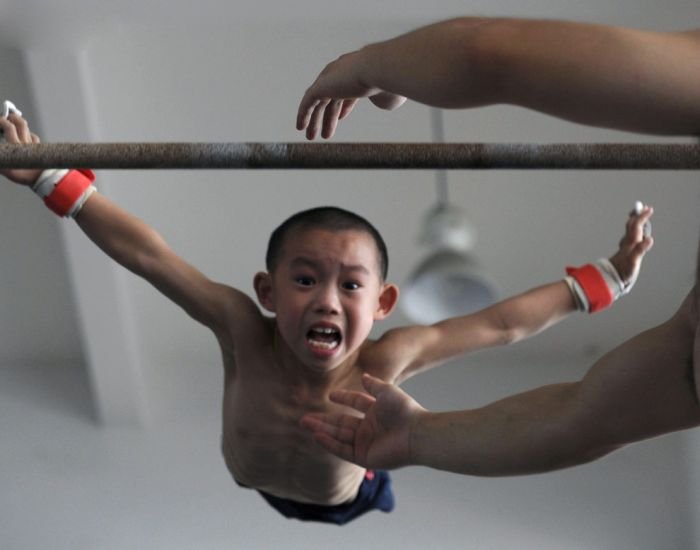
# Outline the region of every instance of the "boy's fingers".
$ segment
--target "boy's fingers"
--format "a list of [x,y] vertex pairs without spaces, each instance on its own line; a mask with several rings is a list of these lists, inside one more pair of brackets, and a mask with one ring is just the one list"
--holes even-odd
[[649,236],[645,236],[642,241],[641,241],[634,247],[633,253],[640,258],[645,254],[652,248],[654,241],[653,237]]
[[33,139],[27,121],[14,111],[6,117],[0,117],[1,127],[6,141],[10,143],[33,143]]
[[649,223],[650,219],[653,215],[654,211],[653,207],[647,205],[643,207],[642,211],[635,217],[635,222],[641,226],[645,225],[645,224]]
[[19,140],[16,127],[8,118],[0,118],[0,128],[2,131],[4,138],[7,143],[19,143]]
[[643,210],[639,214],[635,214],[631,216],[633,222],[646,222],[650,219],[653,214],[653,208],[649,206],[645,206]]
[[651,232],[652,232],[650,219],[653,215],[654,212],[653,207],[648,206],[646,212],[643,213],[641,217],[642,235],[644,238],[651,237]]
[[637,272],[642,261],[646,253],[652,248],[654,241],[652,237],[644,237],[643,239],[627,248],[626,252],[624,253],[622,261],[629,267],[630,271],[631,272],[627,278],[635,276],[633,274]]
[[646,206],[638,214],[635,210],[631,212],[626,223],[626,230],[624,235],[620,242],[621,247],[626,244],[633,245],[640,242],[646,237],[650,237],[651,233],[651,224],[649,220],[653,214],[653,208]]
[[24,119],[13,113],[9,118],[14,122],[17,129],[17,133],[21,143],[32,143],[31,133],[28,124]]

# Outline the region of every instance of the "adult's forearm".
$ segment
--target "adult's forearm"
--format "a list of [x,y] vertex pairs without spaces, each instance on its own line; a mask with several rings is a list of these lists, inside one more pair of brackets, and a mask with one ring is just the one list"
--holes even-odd
[[359,52],[366,60],[362,65],[367,84],[437,107],[464,108],[501,103],[519,105],[583,124],[660,134],[700,135],[700,32],[661,33],[570,22],[512,19],[461,18],[428,26],[387,41],[371,45]]
[[495,33],[494,49],[503,48],[508,74],[503,92],[507,102],[541,111],[573,121],[591,125],[660,134],[696,134],[700,132],[700,36],[696,33],[661,33],[598,25],[564,22],[534,21],[516,23],[500,33]]
[[444,413],[420,413],[412,426],[409,463],[465,474],[485,476],[518,475],[551,471],[592,461],[624,445],[700,425],[700,411],[692,372],[698,369],[693,350],[697,343],[697,299],[694,288],[671,319],[628,340],[599,359],[580,382],[545,386],[505,398],[477,409]]
[[430,25],[392,39],[368,45],[358,53],[362,59],[361,80],[369,87],[376,87],[433,106],[445,108],[464,108],[502,102],[498,71],[488,71],[488,63],[478,54],[485,29],[501,20],[478,18],[459,18]]
[[582,420],[577,409],[578,384],[559,384],[544,387],[504,399],[479,409],[441,413],[422,413],[411,432],[410,463],[467,475],[484,476],[508,476],[547,472],[588,462],[612,451],[614,447],[596,441],[595,430],[581,425]]

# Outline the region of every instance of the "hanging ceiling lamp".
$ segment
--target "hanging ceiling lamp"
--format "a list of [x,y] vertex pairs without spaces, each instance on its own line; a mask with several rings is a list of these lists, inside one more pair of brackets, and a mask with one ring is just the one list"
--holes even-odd
[[[419,242],[432,250],[419,264],[403,286],[402,303],[404,312],[412,321],[424,324],[431,324],[447,318],[458,316],[482,309],[495,302],[496,294],[493,285],[480,268],[472,252],[476,237],[476,232],[462,209],[449,204],[446,171],[437,171],[436,176],[438,203],[427,212],[423,220]],[[433,134],[436,142],[444,141],[441,110],[432,109]]]

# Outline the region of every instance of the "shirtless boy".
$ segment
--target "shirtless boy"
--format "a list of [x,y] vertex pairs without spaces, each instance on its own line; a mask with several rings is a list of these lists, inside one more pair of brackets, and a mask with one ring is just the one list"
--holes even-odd
[[[59,215],[70,214],[89,238],[115,261],[147,281],[215,334],[221,348],[225,373],[222,450],[227,467],[238,484],[258,490],[269,503],[288,517],[342,524],[373,508],[389,511],[394,506],[387,473],[371,472],[322,450],[299,421],[307,413],[341,412],[350,410],[332,402],[328,395],[338,389],[361,390],[363,373],[393,384],[473,350],[512,343],[541,331],[578,310],[587,297],[574,279],[547,284],[473,314],[448,320],[432,326],[414,326],[391,330],[375,341],[367,339],[374,322],[386,318],[396,306],[399,290],[386,280],[388,263],[385,245],[376,230],[361,217],[337,208],[316,209],[293,216],[272,234],[267,257],[267,272],[255,274],[254,287],[259,303],[272,317],[264,315],[254,301],[240,290],[212,281],[175,254],[154,229],[119,208],[104,196],[91,192],[89,174],[10,170],[2,173],[15,183],[36,188]],[[610,260],[623,284],[635,280],[644,255],[652,245],[652,239],[643,235],[642,225],[652,216],[652,209],[646,206],[639,214],[631,214],[618,250]],[[14,113],[0,120],[0,127],[9,143],[38,143],[22,116]]]

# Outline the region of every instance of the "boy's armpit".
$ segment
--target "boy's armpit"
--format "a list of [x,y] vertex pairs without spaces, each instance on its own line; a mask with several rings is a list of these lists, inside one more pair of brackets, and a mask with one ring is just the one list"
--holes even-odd
[[426,344],[434,327],[420,326],[411,326],[391,329],[378,340],[367,344],[361,355],[360,360],[365,372],[388,382],[398,383],[424,368]]
[[234,288],[224,285],[217,284],[218,288],[216,292],[215,300],[219,302],[220,318],[217,322],[217,327],[212,329],[217,335],[226,337],[233,343],[242,339],[253,338],[261,331],[269,332],[269,320],[264,317],[256,303],[249,296]]

